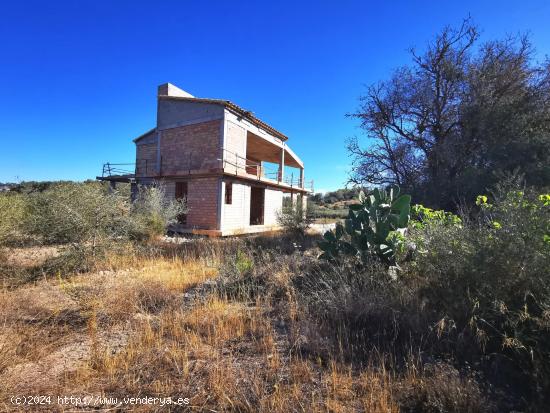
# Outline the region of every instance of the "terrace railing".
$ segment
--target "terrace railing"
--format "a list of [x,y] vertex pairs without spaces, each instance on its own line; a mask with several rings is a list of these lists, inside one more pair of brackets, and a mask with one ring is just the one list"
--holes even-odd
[[102,173],[102,177],[131,176],[133,177],[134,175],[143,177],[146,176],[152,176],[157,174],[156,167],[156,163],[151,161],[147,159],[138,159],[136,163],[112,163],[108,162],[103,164]]
[[281,179],[281,172],[280,168],[267,167],[260,162],[246,158],[234,152],[224,149],[222,162],[223,162],[223,170],[229,169],[237,175],[240,173],[244,173],[256,176],[258,179],[265,178],[293,187],[307,189],[313,191],[313,180],[309,181],[305,181],[298,176],[296,177],[292,174]]
[[[254,176],[259,180],[263,178],[271,180],[278,183],[282,183],[291,187],[307,189],[313,192],[313,181],[306,181],[293,174],[287,175],[281,180],[281,171],[279,167],[267,166],[255,160],[248,159],[228,150],[223,150],[223,159],[212,160],[225,170],[237,174],[245,174]],[[112,163],[108,162],[103,164],[102,175],[103,178],[112,177],[151,177],[159,174],[156,166],[156,162],[145,159],[138,159],[136,163]],[[204,163],[204,156],[201,163],[199,157],[195,157],[193,153],[183,155],[182,160],[183,161],[181,170],[192,170],[202,168]],[[162,157],[161,160],[161,175],[162,173]]]
[[103,164],[102,173],[102,177],[124,176],[127,175],[134,175],[135,171],[135,163],[112,163],[106,162],[108,163]]

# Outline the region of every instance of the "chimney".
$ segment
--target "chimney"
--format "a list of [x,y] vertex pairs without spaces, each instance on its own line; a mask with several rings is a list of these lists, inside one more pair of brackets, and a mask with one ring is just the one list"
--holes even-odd
[[158,96],[169,96],[180,97],[193,98],[194,96],[183,90],[170,83],[166,83],[161,85],[158,87]]

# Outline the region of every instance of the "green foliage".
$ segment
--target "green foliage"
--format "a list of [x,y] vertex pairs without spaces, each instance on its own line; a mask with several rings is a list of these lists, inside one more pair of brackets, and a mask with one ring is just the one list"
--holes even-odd
[[348,218],[344,221],[344,225],[337,223],[335,231],[329,231],[324,234],[324,241],[319,242],[319,246],[323,251],[319,258],[331,260],[343,255],[360,257],[365,263],[374,255],[389,265],[395,265],[395,254],[402,238],[393,234],[398,230],[407,228],[410,214],[410,195],[399,195],[399,187],[392,186],[385,190],[376,189],[367,196],[362,192],[359,193],[359,204],[353,204],[349,206]]
[[419,204],[415,204],[411,209],[412,215],[411,226],[415,228],[422,228],[426,226],[435,225],[460,226],[462,225],[462,219],[457,215],[441,210],[434,210]]
[[163,186],[157,186],[144,186],[139,188],[138,196],[131,206],[127,224],[128,230],[128,234],[131,238],[139,240],[151,239],[163,234],[168,226],[177,222],[177,217],[187,212],[186,203],[182,200],[168,200]]
[[251,258],[245,253],[240,249],[236,251],[235,262],[235,267],[240,275],[243,275],[251,271],[253,267],[253,262]]
[[[531,406],[547,406],[549,402],[550,376],[550,225],[550,197],[546,194],[537,194],[513,182],[503,182],[490,194],[477,197],[478,208],[466,218],[416,205],[412,209],[412,217],[407,233],[408,259],[400,262],[400,276],[390,281],[386,272],[368,265],[356,266],[353,260],[337,259],[357,255],[344,225],[326,235],[321,245],[334,268],[325,274],[326,269],[313,271],[307,278],[307,288],[303,294],[313,314],[321,314],[326,325],[325,334],[335,331],[335,342],[357,356],[359,348],[390,348],[395,352],[418,346],[424,354],[434,358],[451,357],[458,365],[467,363],[493,379],[496,371],[516,393],[511,397],[530,401]],[[520,401],[516,410],[525,409]]]
[[[294,203],[288,201],[284,203],[280,211],[278,211],[276,216],[278,224],[285,230],[288,232],[299,235],[304,235],[309,227],[310,227],[312,222],[311,211],[312,206],[308,201],[307,206],[307,210],[304,210],[303,202],[301,197],[298,197]],[[290,201],[290,198],[287,199]]]
[[333,204],[337,202],[348,201],[356,198],[361,190],[358,188],[342,188],[335,191],[328,192],[324,193],[318,193],[311,195],[310,199],[313,203],[321,205],[329,204]]
[[0,244],[12,241],[17,237],[32,236],[38,242],[46,244],[69,244],[86,246],[94,250],[100,246],[113,240],[130,239],[142,240],[149,239],[162,234],[168,225],[174,222],[177,216],[185,211],[185,203],[168,200],[161,186],[141,187],[136,201],[131,203],[129,191],[124,186],[114,191],[106,185],[98,182],[75,183],[71,182],[50,183],[41,190],[17,193],[13,192],[0,196],[0,206],[4,212],[0,221]]
[[22,224],[25,218],[27,205],[24,196],[14,193],[8,193],[0,193],[0,245],[15,244],[24,237],[22,230]]
[[496,368],[506,369],[508,375],[518,381],[517,387],[535,397],[536,389],[550,388],[550,250],[550,244],[546,241],[550,234],[550,209],[545,195],[539,195],[508,185],[501,185],[492,196],[481,196],[476,199],[480,209],[478,217],[467,225],[447,225],[442,223],[414,228],[409,237],[419,248],[414,261],[407,268],[408,276],[417,280],[421,286],[418,295],[422,297],[424,314],[428,315],[443,343],[452,344],[452,351],[461,357],[478,362],[484,360]]
[[121,228],[125,228],[125,218],[129,212],[129,202],[117,192],[110,192],[107,186],[97,182],[91,183],[63,183],[53,184],[43,191],[28,193],[28,215],[24,225],[29,233],[39,237],[47,244],[64,243],[87,243],[94,249],[103,239],[115,237],[121,235]]

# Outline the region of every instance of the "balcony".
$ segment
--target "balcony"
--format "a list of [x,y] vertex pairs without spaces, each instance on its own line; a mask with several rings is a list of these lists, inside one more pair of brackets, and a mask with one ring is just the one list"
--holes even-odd
[[176,177],[194,174],[215,173],[223,173],[282,187],[292,190],[296,189],[309,191],[313,192],[313,180],[306,181],[303,176],[303,172],[282,173],[281,166],[268,161],[260,161],[246,158],[228,150],[223,150],[222,158],[214,158],[214,160],[204,160],[204,154],[191,152],[183,154],[179,160],[179,168],[175,171],[167,171],[163,166],[163,157],[160,158],[160,173],[156,167],[156,162],[146,159],[138,159],[136,163],[103,163],[102,174],[98,179],[106,181],[123,182],[135,182],[136,177],[141,178]]
[[135,163],[108,163],[103,164],[101,176],[96,177],[98,180],[116,182],[135,182]]
[[290,173],[282,174],[281,165],[277,165],[269,164],[264,161],[259,161],[246,158],[227,150],[223,151],[222,167],[224,172],[229,174],[265,182],[284,186],[293,189],[301,189],[313,192],[313,180],[307,181],[303,178],[303,173]]

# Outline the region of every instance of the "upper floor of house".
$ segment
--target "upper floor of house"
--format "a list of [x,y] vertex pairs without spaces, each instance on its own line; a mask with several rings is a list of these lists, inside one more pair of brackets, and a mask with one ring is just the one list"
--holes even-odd
[[157,124],[153,129],[134,139],[136,146],[136,161],[135,174],[136,178],[175,177],[193,174],[200,175],[215,173],[234,175],[244,179],[260,180],[273,185],[294,188],[304,191],[312,185],[304,180],[304,163],[290,148],[285,135],[259,119],[252,113],[227,100],[198,98],[169,83],[158,87]]

